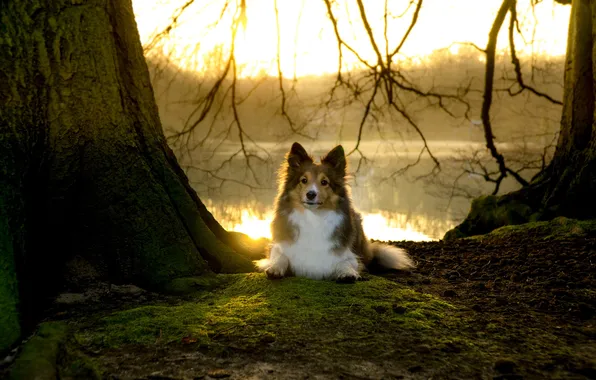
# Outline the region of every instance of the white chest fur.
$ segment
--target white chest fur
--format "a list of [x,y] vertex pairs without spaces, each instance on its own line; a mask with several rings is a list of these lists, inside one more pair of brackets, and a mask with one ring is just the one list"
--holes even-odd
[[276,244],[283,254],[288,258],[290,267],[297,276],[319,279],[334,278],[344,274],[348,269],[350,273],[358,269],[358,261],[355,255],[349,250],[337,253],[333,236],[336,229],[343,221],[343,216],[335,211],[323,210],[307,210],[301,211],[293,211],[289,216],[289,220],[297,230],[297,238],[293,243],[281,242]]

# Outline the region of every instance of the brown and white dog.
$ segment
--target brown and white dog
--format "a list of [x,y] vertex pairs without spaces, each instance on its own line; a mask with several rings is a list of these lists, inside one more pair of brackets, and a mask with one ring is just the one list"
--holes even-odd
[[333,148],[319,163],[315,163],[300,144],[294,143],[280,171],[279,192],[276,200],[275,215],[271,225],[272,235],[272,243],[268,258],[256,262],[257,268],[272,278],[279,278],[290,274],[313,279],[334,279],[340,282],[353,282],[359,278],[362,266],[368,267],[373,264],[392,269],[404,269],[413,268],[414,264],[405,250],[384,244],[369,242],[364,233],[360,214],[354,210],[346,181],[346,159],[342,145]]

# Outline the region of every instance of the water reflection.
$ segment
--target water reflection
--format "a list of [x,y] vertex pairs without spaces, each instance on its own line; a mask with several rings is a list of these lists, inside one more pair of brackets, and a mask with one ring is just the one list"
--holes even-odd
[[379,212],[373,214],[363,213],[363,226],[365,233],[369,238],[386,241],[397,241],[401,240],[420,241],[429,241],[434,239],[420,232],[420,227],[415,227],[410,223],[406,221],[408,215],[395,213]]
[[[419,150],[411,147],[419,147],[414,140],[401,147],[377,141],[363,141],[361,148],[370,160],[361,163],[357,155],[348,156],[349,168],[354,170],[349,186],[354,205],[363,214],[365,231],[370,238],[388,241],[410,240],[419,241],[441,239],[446,232],[463,220],[470,208],[469,194],[484,194],[492,192],[492,185],[479,178],[468,176],[458,178],[458,185],[463,189],[461,194],[454,194],[452,187],[454,178],[447,178],[446,184],[430,185],[422,180],[413,180],[429,173],[434,167],[432,160],[424,157],[418,161]],[[226,229],[245,233],[254,238],[270,237],[269,225],[272,218],[272,206],[277,193],[277,170],[284,157],[288,144],[263,143],[270,149],[271,158],[268,162],[253,161],[254,172],[260,180],[259,189],[250,189],[242,184],[242,180],[252,182],[252,174],[247,171],[246,161],[238,156],[229,157],[224,155],[236,145],[230,143],[215,153],[205,149],[196,152],[194,158],[199,162],[207,162],[214,168],[223,168],[218,174],[223,178],[231,178],[235,181],[227,181],[224,186],[214,182],[205,172],[190,169],[187,173],[191,182],[208,208]],[[474,145],[464,141],[435,141],[433,147],[435,155],[456,154],[461,147]],[[336,143],[328,141],[318,141],[304,145],[316,158],[323,155]],[[417,162],[408,172],[407,176],[393,176],[395,169]],[[504,192],[512,190],[516,184],[506,178],[501,187]],[[455,174],[462,172],[457,161]],[[347,141],[345,146],[353,146],[352,142]],[[449,173],[449,169],[445,169],[444,173]]]
[[[421,216],[413,217],[404,213],[381,211],[377,210],[376,212],[362,212],[364,230],[368,237],[372,239],[387,241],[398,241],[402,240],[417,241],[428,241],[440,239],[440,235],[431,236],[420,231],[440,231],[441,235],[456,224],[443,220],[434,220]],[[271,238],[270,225],[273,215],[272,210],[268,209],[259,211],[259,205],[249,203],[245,205],[222,205],[209,199],[204,202],[208,208],[225,229],[244,233],[255,239],[262,238]]]

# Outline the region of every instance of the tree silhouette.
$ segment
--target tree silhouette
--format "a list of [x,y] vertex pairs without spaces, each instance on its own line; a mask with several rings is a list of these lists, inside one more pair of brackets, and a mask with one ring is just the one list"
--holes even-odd
[[[536,86],[533,65],[530,80],[525,77],[524,61],[518,57],[514,37],[521,34],[516,1],[503,1],[498,11],[488,35],[487,47],[479,47],[472,43],[458,42],[461,47],[470,47],[485,57],[482,86],[473,85],[474,77],[456,86],[422,82],[411,75],[411,65],[404,64],[401,50],[415,28],[423,8],[423,1],[410,1],[404,12],[397,16],[391,14],[388,1],[384,2],[383,19],[375,25],[369,16],[371,6],[356,0],[357,14],[339,14],[339,10],[348,3],[324,0],[325,9],[336,40],[338,61],[335,79],[329,83],[316,108],[323,114],[328,115],[339,109],[360,109],[359,123],[354,136],[355,144],[347,153],[359,157],[356,171],[369,159],[361,149],[361,143],[367,135],[366,126],[376,123],[380,134],[385,131],[377,125],[383,120],[401,124],[414,131],[422,142],[422,147],[416,160],[396,170],[391,177],[403,174],[427,157],[434,163],[432,169],[424,178],[438,176],[443,164],[434,154],[428,142],[433,132],[426,132],[411,109],[421,106],[440,109],[446,116],[470,123],[474,105],[482,94],[480,114],[487,151],[494,161],[482,169],[482,177],[493,186],[492,194],[498,194],[504,178],[512,178],[521,186],[527,186],[531,180],[524,171],[530,165],[522,165],[522,171],[507,163],[507,154],[499,150],[491,120],[491,113],[495,93],[506,93],[512,97],[531,96],[549,103],[556,107],[562,104],[556,97]],[[231,69],[235,54],[236,30],[250,21],[246,19],[246,2],[223,1],[218,3],[222,10],[220,14],[231,13],[225,20],[231,24],[231,39],[224,62],[226,69],[220,71],[216,81],[204,81],[208,90],[197,96],[195,109],[190,112],[183,128],[171,134],[169,140],[178,152],[191,156],[194,149],[204,147],[204,137],[199,144],[195,143],[194,132],[213,138],[214,118],[227,108],[234,118],[219,135],[222,142],[225,137],[238,135],[239,147],[234,157],[243,157],[253,180],[242,182],[252,188],[260,185],[251,163],[264,163],[270,156],[250,152],[264,152],[243,126],[243,117],[238,111],[238,72]],[[309,107],[297,100],[297,85],[302,79],[295,78],[288,84],[281,67],[279,12],[277,2],[272,1],[277,31],[276,58],[279,103],[274,111],[281,116],[276,126],[280,129],[282,120],[288,127],[285,137],[311,139],[315,138],[318,131],[308,127],[309,122],[317,119],[302,117]],[[499,58],[496,51],[497,38],[509,16],[508,30],[510,69],[512,77],[500,81],[495,79],[496,64]],[[358,48],[349,44],[346,30],[340,27],[340,21],[346,22],[346,16],[350,24],[361,24],[363,37],[369,41],[368,46]],[[145,46],[147,52],[157,48],[177,26],[182,9],[172,19],[171,23]],[[411,17],[403,35],[395,36],[388,32],[392,17]],[[193,164],[192,169],[203,171],[222,182],[235,180],[220,176],[221,166],[209,169]],[[346,55],[356,57],[357,68],[347,67]],[[544,153],[528,158],[528,162],[549,158]],[[192,8],[193,1],[187,1],[183,8],[188,11]],[[381,37],[372,30],[382,28],[383,32]],[[373,53],[372,59],[366,54],[369,48]],[[292,111],[299,107],[300,114]]]

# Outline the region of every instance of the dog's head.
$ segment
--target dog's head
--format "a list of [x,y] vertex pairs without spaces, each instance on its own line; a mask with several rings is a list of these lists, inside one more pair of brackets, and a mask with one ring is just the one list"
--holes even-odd
[[326,209],[335,209],[339,200],[346,196],[345,184],[346,168],[346,159],[342,145],[334,147],[319,163],[315,163],[313,159],[299,143],[294,143],[286,157],[287,163],[286,170],[285,189],[294,205],[313,210],[321,208]]

